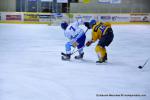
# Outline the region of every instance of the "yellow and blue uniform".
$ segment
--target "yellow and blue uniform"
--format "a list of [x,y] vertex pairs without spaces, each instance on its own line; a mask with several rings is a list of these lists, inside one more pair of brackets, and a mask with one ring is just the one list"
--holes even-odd
[[107,54],[105,46],[109,46],[109,45],[112,41],[114,37],[113,31],[111,27],[111,24],[108,22],[103,23],[101,22],[97,22],[92,28],[92,42],[97,42],[95,41],[99,40],[97,46],[96,45],[95,50],[98,56],[100,62],[105,62],[103,61],[107,60]]

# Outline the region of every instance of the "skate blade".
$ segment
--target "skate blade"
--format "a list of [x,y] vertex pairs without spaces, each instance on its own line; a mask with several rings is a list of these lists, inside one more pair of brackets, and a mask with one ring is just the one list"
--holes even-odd
[[70,59],[65,59],[63,55],[61,58],[63,61],[70,61]]
[[101,63],[96,62],[96,65],[103,65],[107,64],[107,61],[105,61]]
[[82,60],[84,58],[79,58],[73,57],[77,60]]

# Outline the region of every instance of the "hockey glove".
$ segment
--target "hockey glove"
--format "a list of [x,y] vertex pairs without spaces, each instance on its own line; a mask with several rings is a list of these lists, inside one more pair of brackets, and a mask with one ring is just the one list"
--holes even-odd
[[90,41],[86,42],[86,46],[88,47],[93,43],[90,39]]
[[73,42],[75,43],[72,43],[72,45],[74,48],[77,47],[78,43],[77,42]]

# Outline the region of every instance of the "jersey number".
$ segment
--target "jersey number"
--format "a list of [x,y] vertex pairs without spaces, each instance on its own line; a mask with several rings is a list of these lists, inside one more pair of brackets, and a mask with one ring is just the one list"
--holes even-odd
[[74,31],[75,33],[75,29],[72,25],[69,29]]
[[100,24],[101,25],[97,25],[94,29],[94,30],[96,33],[99,28],[101,31],[104,31],[106,27]]

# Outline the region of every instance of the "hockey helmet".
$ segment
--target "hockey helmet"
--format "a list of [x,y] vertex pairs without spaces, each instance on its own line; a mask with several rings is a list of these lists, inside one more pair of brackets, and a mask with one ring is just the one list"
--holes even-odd
[[94,27],[92,26],[96,24],[96,20],[94,19],[89,22],[91,23],[89,23],[91,28]]
[[67,22],[63,22],[62,24],[61,22],[61,28],[65,30],[68,26],[68,23]]

